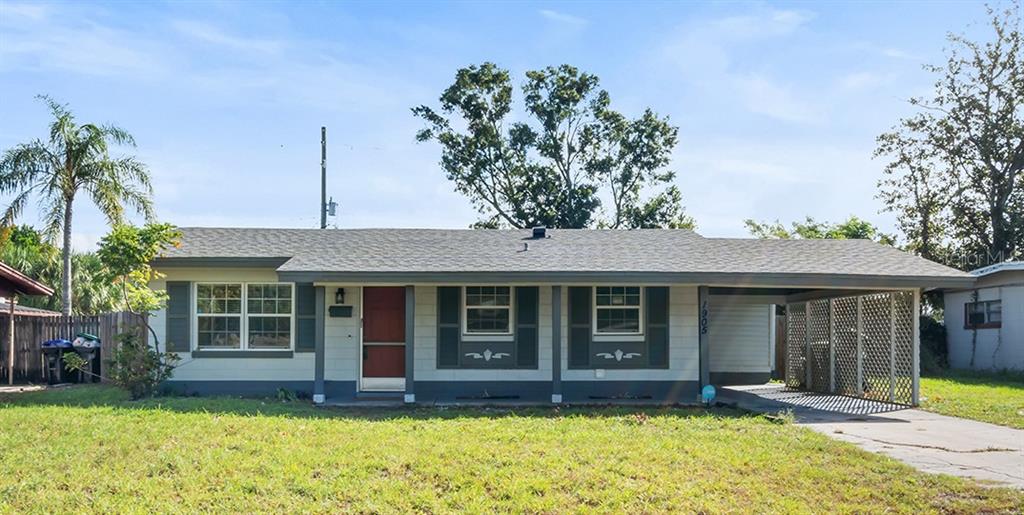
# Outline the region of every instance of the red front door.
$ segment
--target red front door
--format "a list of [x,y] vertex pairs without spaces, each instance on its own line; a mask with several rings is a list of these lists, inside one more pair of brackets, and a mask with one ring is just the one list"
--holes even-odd
[[363,293],[363,378],[396,378],[405,376],[405,287],[365,287]]

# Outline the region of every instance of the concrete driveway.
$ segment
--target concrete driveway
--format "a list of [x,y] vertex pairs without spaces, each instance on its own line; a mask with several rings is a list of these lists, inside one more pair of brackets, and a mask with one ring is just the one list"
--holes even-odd
[[783,385],[722,387],[718,400],[752,411],[766,413],[792,411],[798,424],[840,440],[853,443],[867,450],[887,455],[928,473],[941,473],[976,479],[987,483],[1024,489],[1024,431],[975,421],[946,416],[890,404],[846,397],[788,390]]

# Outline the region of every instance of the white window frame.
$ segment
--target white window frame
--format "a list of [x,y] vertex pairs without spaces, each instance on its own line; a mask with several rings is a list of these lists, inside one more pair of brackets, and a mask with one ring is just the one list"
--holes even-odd
[[[591,295],[592,301],[592,310],[593,336],[638,336],[644,334],[644,315],[645,293],[645,287],[640,285],[596,285],[592,287]],[[603,332],[598,330],[597,321],[597,314],[599,309],[638,309],[638,330],[634,332]],[[598,306],[597,301],[597,288],[611,288],[613,287],[635,287],[639,289],[639,304],[635,306]]]
[[[296,283],[273,281],[226,281],[210,281],[194,282],[192,286],[191,301],[192,317],[191,315],[193,351],[256,352],[267,352],[294,351],[296,335],[295,313],[296,309],[295,301],[296,291]],[[291,312],[288,316],[290,321],[289,346],[274,348],[261,347],[249,348],[248,320],[249,316],[266,317],[264,316],[284,318],[284,314],[248,314],[248,289],[248,285],[291,285]],[[240,348],[212,347],[200,347],[198,340],[199,329],[197,320],[201,317],[216,317],[219,316],[240,316]],[[207,314],[199,315],[198,310],[198,289],[200,285],[237,285],[241,285],[241,312],[237,314]]]
[[[463,336],[470,337],[485,336],[509,336],[513,335],[515,320],[515,289],[512,285],[498,284],[472,284],[461,287],[462,321],[462,330]],[[509,326],[507,331],[503,332],[470,332],[468,329],[468,313],[470,309],[507,309],[509,313]],[[469,306],[466,301],[468,293],[467,292],[467,287],[505,287],[509,289],[509,306],[505,307],[501,306]]]
[[[969,330],[1001,328],[1002,324],[1002,299],[991,299],[989,300],[982,300],[966,302],[964,312],[964,328]],[[985,321],[978,324],[970,324],[971,306],[979,306],[983,308],[981,312],[985,317]],[[995,303],[999,305],[1000,320],[996,321],[991,321],[991,315],[995,310],[991,309]]]

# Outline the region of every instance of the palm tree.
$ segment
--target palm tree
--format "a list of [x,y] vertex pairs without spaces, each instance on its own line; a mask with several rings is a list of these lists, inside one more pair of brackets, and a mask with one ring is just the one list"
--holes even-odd
[[49,141],[37,140],[8,149],[0,162],[0,193],[16,195],[3,214],[2,223],[9,226],[17,218],[30,198],[37,196],[45,225],[44,233],[51,241],[62,231],[62,311],[66,316],[72,313],[72,262],[71,241],[74,200],[80,192],[86,194],[105,216],[111,226],[122,223],[126,205],[145,216],[148,220],[153,218],[152,191],[148,169],[132,156],[111,157],[108,150],[111,145],[136,146],[133,137],[123,129],[111,125],[77,124],[67,105],[60,104],[49,97],[37,96],[48,106],[54,119],[50,126]]

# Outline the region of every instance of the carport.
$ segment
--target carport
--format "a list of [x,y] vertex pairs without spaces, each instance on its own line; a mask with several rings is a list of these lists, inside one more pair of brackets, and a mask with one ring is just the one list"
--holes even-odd
[[[788,389],[844,396],[907,406],[917,406],[919,399],[920,300],[922,292],[934,282],[944,283],[948,278],[884,278],[868,278],[852,281],[824,277],[816,287],[709,287],[702,299],[702,350],[726,347],[736,344],[732,339],[715,339],[714,320],[708,320],[706,314],[714,311],[713,306],[724,304],[756,304],[785,306],[786,315],[783,324],[785,339],[785,384]],[[726,382],[721,384],[756,384],[764,381]],[[711,371],[705,381],[718,385]]]

